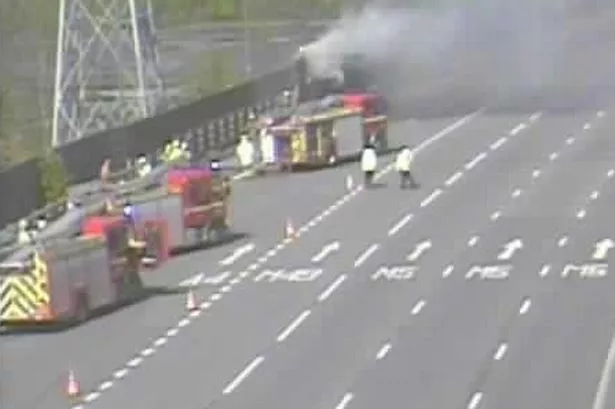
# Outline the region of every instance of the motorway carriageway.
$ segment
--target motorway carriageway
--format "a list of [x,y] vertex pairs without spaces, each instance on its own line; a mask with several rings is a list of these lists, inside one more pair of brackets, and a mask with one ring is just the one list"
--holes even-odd
[[[409,140],[419,148],[415,166],[421,190],[399,191],[397,177],[389,165],[380,175],[381,186],[366,192],[359,185],[347,193],[344,182],[349,173],[359,180],[356,164],[313,173],[242,181],[236,185],[234,225],[251,235],[228,246],[179,257],[158,271],[148,273],[148,281],[157,286],[194,285],[201,309],[185,316],[184,294],[159,294],[142,303],[59,334],[2,337],[2,406],[18,409],[68,407],[61,393],[70,366],[87,392],[79,406],[91,408],[332,408],[414,407],[521,408],[591,408],[601,378],[615,320],[615,299],[608,292],[613,283],[608,271],[614,223],[607,210],[615,194],[615,143],[611,139],[615,126],[606,109],[564,115],[538,111],[514,115],[480,111],[464,118],[403,122],[392,127],[394,141]],[[285,218],[290,217],[300,235],[293,240],[282,240]]]

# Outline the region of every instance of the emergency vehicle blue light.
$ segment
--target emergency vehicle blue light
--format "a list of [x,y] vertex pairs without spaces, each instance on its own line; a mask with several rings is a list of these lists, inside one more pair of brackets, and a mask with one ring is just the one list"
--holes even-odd
[[213,170],[219,170],[221,169],[221,165],[219,161],[215,160],[212,160],[210,163],[210,169]]
[[134,214],[134,207],[131,205],[127,205],[123,207],[123,215],[127,218],[133,218]]

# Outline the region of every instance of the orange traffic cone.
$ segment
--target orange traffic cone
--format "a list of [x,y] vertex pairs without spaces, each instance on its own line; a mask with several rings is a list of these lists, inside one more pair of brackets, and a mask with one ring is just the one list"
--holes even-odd
[[196,297],[195,297],[194,293],[191,288],[188,292],[187,296],[186,305],[186,309],[189,311],[193,311],[197,309]]
[[286,222],[285,229],[285,237],[288,238],[289,238],[295,235],[295,230],[291,220],[288,218]]
[[71,398],[75,398],[79,396],[81,393],[79,382],[77,381],[74,373],[72,369],[70,371],[69,369],[68,379],[66,387],[66,392],[67,396]]

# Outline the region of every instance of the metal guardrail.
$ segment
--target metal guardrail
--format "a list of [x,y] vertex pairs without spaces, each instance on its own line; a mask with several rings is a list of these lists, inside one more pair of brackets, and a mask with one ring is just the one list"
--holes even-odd
[[[86,215],[101,209],[109,195],[120,196],[136,190],[141,190],[149,184],[155,184],[169,167],[160,161],[161,147],[155,151],[144,155],[153,166],[152,172],[144,178],[138,176],[134,162],[136,158],[127,160],[125,166],[110,173],[105,184],[100,180],[94,180],[74,186],[69,187],[68,197],[37,210],[24,218],[27,222],[29,231],[33,231],[39,239],[43,240],[62,235],[78,234],[82,218]],[[281,101],[277,94],[273,99],[259,103],[254,107],[243,108],[221,118],[211,121],[219,127],[224,133],[219,140],[228,142],[218,144],[218,149],[210,149],[211,144],[203,141],[203,135],[189,131],[182,135],[173,135],[187,143],[191,156],[201,161],[213,157],[224,159],[232,155],[235,142],[242,130],[249,128],[251,124],[247,112],[257,115],[274,107]],[[0,254],[4,249],[14,247],[17,240],[18,223],[13,223],[0,230]]]

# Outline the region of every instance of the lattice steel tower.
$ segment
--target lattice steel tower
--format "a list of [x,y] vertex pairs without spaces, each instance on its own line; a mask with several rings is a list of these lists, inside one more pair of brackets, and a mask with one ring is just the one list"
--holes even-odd
[[59,16],[52,144],[58,146],[82,138],[99,131],[124,125],[155,114],[165,109],[166,100],[164,84],[159,70],[155,28],[150,0],[60,0]]

